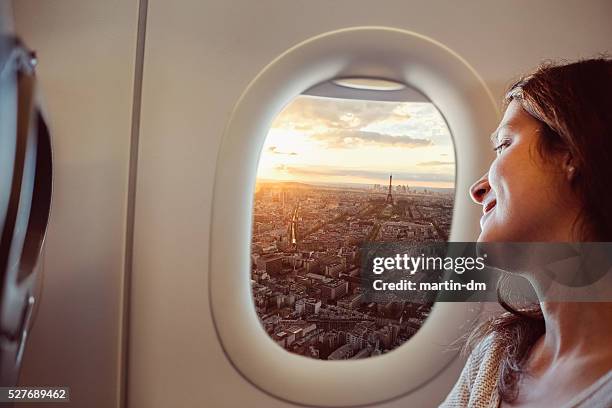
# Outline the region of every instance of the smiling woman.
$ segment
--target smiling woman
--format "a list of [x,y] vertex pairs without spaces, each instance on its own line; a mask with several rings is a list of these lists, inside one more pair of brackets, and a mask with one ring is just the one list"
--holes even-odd
[[[261,323],[270,337],[287,351],[317,359],[329,360],[365,358],[387,353],[409,340],[428,317],[432,304],[417,295],[410,299],[392,294],[383,302],[366,302],[359,278],[362,245],[373,242],[400,242],[417,243],[447,241],[450,231],[453,205],[455,169],[454,150],[450,132],[442,116],[433,104],[417,92],[395,82],[357,78],[320,84],[294,99],[273,121],[262,150],[258,168],[251,250],[252,263],[251,274],[253,299]],[[388,85],[381,93],[381,83]]]
[[[483,206],[479,242],[524,242],[557,243],[610,242],[612,238],[612,216],[608,208],[612,195],[609,184],[611,178],[612,124],[610,100],[612,93],[612,60],[604,57],[578,61],[567,64],[545,64],[510,87],[505,99],[506,111],[493,139],[497,155],[488,172],[469,189],[473,200]],[[459,380],[443,405],[448,408],[465,407],[512,407],[554,406],[592,408],[612,406],[612,357],[609,346],[612,339],[612,303],[594,298],[558,301],[545,296],[550,281],[536,268],[525,267],[515,272],[526,278],[538,295],[537,303],[521,308],[514,306],[506,299],[516,295],[500,285],[499,302],[507,312],[484,322],[474,330],[468,343],[473,352]],[[564,289],[569,293],[577,293],[581,287],[575,283],[589,273],[586,266],[571,271],[573,284]]]

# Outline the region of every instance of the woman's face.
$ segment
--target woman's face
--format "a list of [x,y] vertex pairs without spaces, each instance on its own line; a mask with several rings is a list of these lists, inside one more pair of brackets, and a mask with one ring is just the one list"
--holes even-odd
[[511,101],[492,139],[498,155],[487,173],[470,188],[472,199],[483,207],[483,214],[480,221],[481,231],[478,242],[525,242],[570,241],[573,222],[578,213],[579,206],[567,198],[571,196],[569,181],[571,175],[567,171],[570,164],[567,154],[559,153],[552,157],[542,158],[537,149],[542,124],[526,112],[518,102]]

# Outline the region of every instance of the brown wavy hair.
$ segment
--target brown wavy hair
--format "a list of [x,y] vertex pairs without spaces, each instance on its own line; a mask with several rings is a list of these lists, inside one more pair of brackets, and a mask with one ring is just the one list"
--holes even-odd
[[[612,60],[606,56],[562,64],[544,63],[533,73],[523,77],[509,87],[504,100],[505,107],[513,100],[519,102],[524,110],[540,122],[542,126],[538,143],[538,152],[543,158],[550,157],[553,152],[569,152],[576,170],[571,186],[581,203],[580,215],[575,224],[581,241],[612,241],[612,212],[609,207],[612,202],[612,115]],[[465,350],[470,351],[487,336],[492,335],[503,344],[504,352],[501,364],[498,390],[502,400],[509,403],[515,401],[519,394],[518,383],[524,372],[524,365],[534,344],[545,332],[544,318],[539,304],[518,308],[509,303],[503,280],[497,286],[498,301],[506,312],[477,326],[468,338]]]

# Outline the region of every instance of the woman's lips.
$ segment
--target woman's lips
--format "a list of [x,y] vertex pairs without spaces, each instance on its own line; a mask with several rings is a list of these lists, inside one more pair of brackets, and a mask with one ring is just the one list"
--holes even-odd
[[492,200],[483,206],[483,214],[480,220],[481,231],[482,230],[486,219],[488,216],[496,206],[496,200]]

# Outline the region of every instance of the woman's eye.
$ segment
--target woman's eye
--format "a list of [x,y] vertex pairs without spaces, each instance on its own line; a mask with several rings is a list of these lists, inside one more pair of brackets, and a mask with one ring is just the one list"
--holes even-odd
[[510,141],[506,139],[507,140],[504,140],[498,145],[493,149],[499,156],[504,149],[510,145]]

